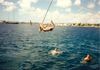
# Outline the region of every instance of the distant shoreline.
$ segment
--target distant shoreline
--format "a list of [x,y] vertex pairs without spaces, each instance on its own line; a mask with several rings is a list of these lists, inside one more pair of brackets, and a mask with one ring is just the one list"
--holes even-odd
[[73,27],[91,27],[100,28],[100,24],[99,23],[97,24],[83,23],[72,23],[68,24],[62,23],[64,24],[58,24],[55,26],[60,26]]
[[[100,23],[96,23],[92,24],[88,23],[68,23],[70,24],[66,23],[58,23],[54,25],[58,26],[62,27],[60,26],[73,27],[91,27],[100,28]],[[30,22],[32,23],[28,22],[15,22],[5,21],[1,21],[0,24],[31,24],[29,25],[39,24],[39,22]]]

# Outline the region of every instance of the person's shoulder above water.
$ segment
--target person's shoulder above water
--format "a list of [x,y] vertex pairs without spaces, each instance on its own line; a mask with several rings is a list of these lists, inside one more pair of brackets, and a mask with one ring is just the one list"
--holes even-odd
[[64,53],[62,51],[57,48],[55,48],[55,49],[50,51],[49,53],[52,55],[58,55]]
[[86,63],[91,61],[92,59],[92,58],[88,53],[87,56],[83,59],[81,63]]

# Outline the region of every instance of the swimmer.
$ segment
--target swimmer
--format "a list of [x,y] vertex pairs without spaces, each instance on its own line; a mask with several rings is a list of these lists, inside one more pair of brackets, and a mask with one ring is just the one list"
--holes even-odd
[[89,54],[83,59],[82,63],[86,63],[92,60],[92,58]]
[[84,61],[88,61],[87,62],[91,61],[92,57],[88,54],[84,59]]
[[50,51],[50,54],[54,56],[55,55],[57,55],[62,54],[62,50],[61,52],[58,48],[54,48],[56,49]]

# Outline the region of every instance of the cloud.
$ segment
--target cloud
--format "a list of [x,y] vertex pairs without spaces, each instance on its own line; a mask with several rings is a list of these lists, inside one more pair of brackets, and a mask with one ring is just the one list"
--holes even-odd
[[72,1],[70,0],[57,0],[57,4],[55,4],[59,7],[66,8],[67,7],[71,7],[72,5]]
[[16,10],[16,7],[14,3],[12,2],[5,1],[2,5],[6,6],[5,7],[5,9],[4,10],[8,12],[10,12],[14,10],[15,8]]
[[100,14],[100,11],[98,11],[98,14]]
[[[55,20],[56,20],[56,22],[63,22],[67,23],[65,22],[70,23],[74,23],[72,22],[79,23],[79,22],[86,23],[100,23],[100,14],[96,13],[98,14],[94,14],[89,12],[84,14],[85,13],[74,13],[64,14],[60,14],[60,11],[59,13]],[[56,15],[55,14],[55,16],[56,16]],[[58,21],[58,20],[59,20],[60,21]]]
[[78,6],[82,5],[81,4],[81,0],[76,0],[74,4]]
[[31,4],[33,3],[37,3],[38,0],[19,0],[18,3],[21,9],[31,9],[32,8]]
[[[94,14],[89,12],[84,14],[85,13],[70,13],[72,12],[66,13],[62,13],[58,10],[53,10],[55,11],[49,11],[46,17],[45,22],[50,22],[50,20],[52,20],[56,23],[74,23],[72,22],[79,23],[79,22],[86,23],[100,23],[100,19],[99,21],[100,17],[100,13]],[[28,19],[27,21],[29,21],[29,17],[32,21],[36,20],[34,21],[41,22],[42,21],[46,12],[46,9],[36,8],[33,10],[28,11],[30,10],[25,11],[27,10],[20,11],[20,14]]]
[[86,23],[100,23],[100,14],[98,13],[94,14],[94,13],[87,12],[89,13],[84,14],[84,16],[81,20],[81,22]]
[[0,3],[3,3],[4,1],[5,0],[0,0]]
[[[23,16],[23,20],[25,17],[28,18],[24,20],[28,21],[33,18],[35,17],[36,19],[34,20],[40,19],[38,18],[42,16],[39,16],[40,13],[40,15],[44,14],[42,12],[42,10],[38,8],[36,8],[33,6],[31,5],[34,4],[35,4],[39,1],[37,0],[20,0],[16,3],[19,5],[18,13],[19,17]],[[42,14],[41,14],[41,13],[42,13]]]
[[66,8],[65,11],[70,13],[71,12],[71,8]]
[[94,3],[90,3],[90,5],[89,3],[87,7],[91,9],[92,9],[96,6],[95,5]]
[[4,11],[11,12],[16,9],[16,5],[12,2],[7,1],[3,0],[0,0],[1,5],[4,6]]
[[44,16],[46,12],[46,10],[45,9],[37,8],[34,8],[30,9],[26,10],[28,9],[20,9],[18,13],[19,13],[19,16],[24,16],[25,19],[25,17],[28,18],[24,21],[29,21],[30,20],[34,21],[34,20],[38,22],[41,22],[42,21]]
[[100,5],[100,0],[99,0],[98,5]]
[[[80,13],[82,12],[78,13],[72,13],[71,11],[72,1],[70,0],[57,0],[56,6],[57,5],[59,7],[64,8],[65,11],[63,12],[65,13],[61,13],[62,11],[58,9],[54,10],[50,11],[52,10],[49,11],[46,17],[45,22],[48,22],[46,21],[50,22],[50,20],[52,20],[56,23],[63,23],[61,22],[66,23],[71,23],[75,22],[79,23],[77,22],[92,23],[100,23],[100,12],[96,13],[98,14],[89,13],[91,12],[85,13]],[[17,12],[20,19],[19,20],[28,21],[30,20],[40,22],[42,21],[46,12],[46,9],[40,8],[41,7],[35,8],[37,7],[32,6],[32,4],[35,4],[39,1],[37,0],[19,0],[17,3],[19,7],[17,10],[19,11]],[[0,0],[2,4],[5,8],[5,11],[9,11],[10,12],[16,9],[16,5],[12,2],[10,2],[2,0],[2,1]],[[95,7],[95,4],[91,3],[88,5],[88,9],[89,8],[91,9]],[[75,5],[79,6],[81,5],[81,1],[80,0],[76,0],[75,3]]]
[[71,12],[67,14],[68,13],[63,14],[65,13],[61,13],[57,10],[51,12],[49,12],[47,18],[46,17],[47,21],[53,20],[54,22],[61,23],[74,23],[72,22],[79,23],[79,22],[86,23],[100,23],[100,14],[99,13],[95,14],[94,14],[90,12],[83,14],[85,13],[71,13]]

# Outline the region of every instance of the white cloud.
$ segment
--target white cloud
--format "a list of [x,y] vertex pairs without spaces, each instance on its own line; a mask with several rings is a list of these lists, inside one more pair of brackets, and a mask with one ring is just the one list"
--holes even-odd
[[72,5],[72,1],[70,0],[57,0],[57,6],[60,7],[64,8],[69,7],[73,6]]
[[100,14],[100,11],[98,11],[98,14]]
[[98,5],[100,5],[100,0],[99,0]]
[[76,0],[74,4],[78,6],[82,5],[81,4],[81,0]]
[[60,18],[64,15],[60,15],[60,12],[56,10],[55,11],[49,12],[47,18],[49,21],[52,20],[57,20],[58,21],[59,20],[60,21],[59,17]]
[[88,12],[88,14],[87,12],[81,20],[81,22],[88,23],[100,23],[100,14],[99,13],[95,14],[91,13]]
[[[50,20],[52,20],[56,23],[71,23],[76,22],[76,23],[80,22],[89,23],[100,23],[100,20],[97,19],[100,19],[100,13],[94,14],[89,12],[84,14],[85,13],[70,13],[72,12],[66,13],[62,13],[58,11],[60,10],[56,10],[54,11],[49,11],[46,17],[45,22],[50,22]],[[46,9],[34,8],[36,9],[30,11],[26,10],[28,11],[24,10],[22,11],[24,12],[20,11],[21,16],[23,13],[24,17],[26,17],[28,20],[29,22],[29,18],[32,19],[33,22],[34,20],[38,22],[41,22],[42,21],[46,11]]]
[[32,21],[34,20],[38,22],[42,21],[45,14],[46,10],[38,8],[33,8],[31,9],[27,9],[29,10],[24,9],[20,9],[19,12],[19,16],[24,16],[24,19],[26,16],[27,19],[25,21],[33,20]]
[[7,6],[5,9],[5,11],[11,12],[12,11],[17,7],[14,6]]
[[21,9],[31,9],[32,8],[31,4],[33,3],[37,3],[38,0],[19,0],[18,3]]
[[65,11],[67,12],[71,12],[71,8],[66,8]]
[[92,9],[96,6],[95,5],[94,3],[90,3],[90,5],[89,3],[87,7],[91,9]]
[[[73,5],[72,4],[71,0],[57,0],[57,4],[56,5],[63,8],[67,8],[65,9],[66,13],[61,13],[59,10],[49,11],[46,17],[46,20],[44,20],[50,22],[50,20],[52,20],[56,23],[57,22],[58,23],[63,22],[67,23],[68,22],[74,23],[72,22],[85,22],[83,23],[89,22],[94,23],[92,22],[99,23],[100,23],[100,20],[97,19],[100,19],[100,14],[98,15],[99,14],[87,13],[83,14],[85,13],[71,13],[71,8],[69,7]],[[19,0],[18,3],[20,8],[18,10],[19,16],[24,20],[22,21],[26,20],[24,21],[29,21],[31,19],[32,21],[36,20],[34,21],[41,22],[42,21],[44,16],[46,12],[46,9],[36,8],[32,6],[32,3],[36,3],[39,1],[37,0]],[[17,8],[13,6],[15,6],[14,3],[10,2],[11,3],[7,2],[6,2],[2,5],[6,6],[6,10],[5,8],[6,11],[11,11],[15,8]],[[80,0],[77,0],[76,4],[79,6],[81,3],[82,2],[77,2]],[[92,5],[88,6],[88,8],[92,8],[96,6],[90,6]]]
[[16,9],[16,7],[14,3],[12,2],[5,1],[5,2],[1,4],[5,6],[5,9],[4,10],[8,12],[10,12]]
[[85,13],[67,13],[69,14],[65,13],[67,14],[61,13],[57,10],[56,10],[52,12],[49,12],[48,14],[47,21],[54,20],[54,22],[61,23],[59,22],[66,23],[73,23],[73,22],[77,23],[81,22],[88,23],[100,23],[100,19],[99,21],[100,17],[100,14],[96,14],[90,13],[89,12],[84,14]]
[[[37,20],[40,16],[40,15],[44,14],[42,12],[42,10],[41,9],[33,7],[32,4],[35,4],[39,1],[37,0],[20,0],[16,3],[19,5],[18,13],[20,17],[21,16],[27,17],[26,22],[28,19],[28,21],[33,18],[35,17]],[[42,13],[42,14],[41,14],[41,13]]]
[[4,1],[5,0],[0,0],[0,3],[3,3]]
[[1,5],[5,6],[4,7],[4,11],[11,12],[16,9],[16,5],[12,2],[7,1],[3,0],[0,0]]
[[[63,19],[63,20],[59,20],[63,22],[64,21],[64,22],[82,22],[83,23],[84,22],[84,23],[100,23],[100,14],[97,13],[97,14],[93,14],[93,13],[86,13],[85,15],[84,13],[77,13],[77,14],[76,13],[74,14],[74,13],[66,14],[66,15],[65,14],[62,14],[63,17],[60,18],[60,19]],[[59,18],[59,17],[58,18]]]

